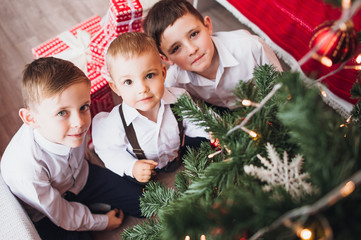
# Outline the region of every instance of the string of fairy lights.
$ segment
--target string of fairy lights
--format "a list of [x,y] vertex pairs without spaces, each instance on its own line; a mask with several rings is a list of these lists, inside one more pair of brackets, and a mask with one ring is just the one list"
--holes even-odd
[[[254,240],[258,239],[268,232],[282,225],[292,229],[301,240],[309,240],[314,239],[314,232],[305,226],[305,224],[303,216],[316,216],[323,229],[324,234],[323,239],[328,240],[333,240],[332,230],[327,221],[319,212],[333,205],[342,199],[350,195],[361,182],[361,169],[347,180],[331,191],[312,205],[306,206],[291,210],[280,217],[270,225],[257,231],[249,240]],[[342,14],[339,20],[335,21],[330,27],[330,31],[317,41],[306,55],[298,61],[300,67],[312,58],[317,60],[325,66],[330,67],[334,65],[335,61],[327,56],[328,51],[320,52],[320,49],[330,49],[327,45],[335,42],[335,37],[340,32],[343,34],[348,31],[354,31],[351,18],[361,9],[361,0],[357,0],[351,3],[351,0],[342,0]],[[282,84],[276,84],[266,97],[260,103],[256,103],[246,99],[241,100],[242,105],[246,107],[254,107],[253,111],[250,112],[242,122],[231,129],[227,132],[227,136],[237,130],[240,129],[248,134],[255,140],[259,135],[254,131],[247,129],[245,126],[255,113],[262,109],[263,107],[282,86]],[[327,94],[323,89],[320,82],[326,78],[338,72],[343,69],[351,69],[361,71],[361,52],[357,52],[357,43],[355,48],[348,49],[350,57],[343,59],[339,67],[327,74],[313,81],[319,88],[321,95],[327,99]],[[225,148],[229,154],[230,152],[226,146],[220,146],[220,150],[218,150],[214,153],[209,155],[208,158],[212,158],[216,155],[221,154]],[[347,65],[347,60],[354,57],[355,65]],[[344,127],[351,122],[351,115],[346,119],[346,124],[341,124],[340,127]],[[199,240],[206,240],[206,235],[201,235]],[[191,240],[189,236],[185,236],[185,240]],[[344,50],[345,49],[337,49],[337,51]]]

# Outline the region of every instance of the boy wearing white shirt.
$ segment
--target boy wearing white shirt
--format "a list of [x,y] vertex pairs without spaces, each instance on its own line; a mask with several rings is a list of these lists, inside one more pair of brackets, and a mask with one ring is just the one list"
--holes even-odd
[[[1,162],[1,172],[3,177],[13,194],[20,199],[27,211],[42,239],[92,239],[91,231],[110,230],[119,227],[123,220],[123,212],[140,218],[139,199],[142,193],[141,187],[125,178],[121,177],[109,170],[89,163],[85,158],[85,138],[91,122],[90,111],[90,82],[83,72],[71,62],[51,57],[35,60],[26,66],[23,74],[22,87],[24,100],[26,107],[20,109],[19,114],[24,123],[14,136],[4,152]],[[95,214],[87,207],[99,203],[109,204],[114,209],[104,214]]]
[[165,83],[165,86],[172,86],[186,89],[191,96],[205,101],[210,104],[231,109],[235,107],[234,103],[235,101],[234,91],[239,81],[247,81],[253,78],[253,72],[255,67],[266,64],[273,64],[277,70],[282,71],[280,63],[272,50],[259,37],[252,35],[246,30],[241,30],[226,32],[220,32],[213,34],[211,20],[209,16],[204,17],[195,9],[191,3],[186,0],[161,0],[152,7],[147,15],[143,24],[144,31],[155,39],[159,51],[163,60],[170,65]]
[[[167,169],[170,165],[175,164],[180,154],[179,150],[183,140],[181,132],[183,127],[187,136],[192,137],[202,137],[201,140],[208,138],[208,134],[201,129],[184,120],[182,124],[178,122],[171,109],[171,104],[175,103],[180,95],[186,93],[184,89],[171,88],[167,89],[163,86],[166,75],[166,67],[161,61],[157,48],[153,39],[143,33],[132,32],[122,34],[110,44],[106,57],[106,62],[111,78],[109,85],[116,94],[122,97],[123,103],[117,106],[109,113],[102,112],[96,115],[93,120],[92,131],[93,144],[96,152],[107,168],[122,176],[127,175],[142,183],[148,182],[154,169]],[[133,136],[129,135],[129,128],[134,130]],[[138,147],[133,142],[133,138],[137,140]]]

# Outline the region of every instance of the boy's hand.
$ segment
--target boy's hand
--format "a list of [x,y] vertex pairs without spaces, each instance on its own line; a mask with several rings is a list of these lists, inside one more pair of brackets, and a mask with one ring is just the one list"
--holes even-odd
[[124,214],[122,210],[116,209],[114,209],[110,211],[105,215],[107,215],[109,220],[107,225],[106,230],[113,230],[117,228],[121,225],[124,218]]
[[149,181],[151,177],[152,173],[152,171],[158,164],[158,163],[152,160],[148,160],[144,159],[142,160],[138,160],[135,164],[133,168],[133,175],[135,179],[139,182],[145,183]]

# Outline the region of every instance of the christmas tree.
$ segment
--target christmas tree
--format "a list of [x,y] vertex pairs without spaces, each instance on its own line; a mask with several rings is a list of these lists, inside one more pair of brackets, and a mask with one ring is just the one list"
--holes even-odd
[[[302,229],[310,229],[313,234],[320,237],[332,233],[335,239],[356,239],[361,233],[358,224],[361,220],[360,190],[354,187],[361,182],[361,129],[359,116],[347,121],[322,101],[319,89],[315,86],[307,87],[298,73],[278,73],[271,66],[265,65],[256,70],[254,80],[246,83],[240,82],[236,91],[240,107],[234,110],[220,114],[217,110],[200,103],[196,105],[191,99],[185,96],[181,98],[176,106],[178,112],[205,127],[219,139],[220,149],[212,149],[211,144],[204,143],[199,150],[190,149],[184,160],[185,169],[176,176],[176,189],[167,189],[157,182],[150,183],[142,199],[142,212],[149,220],[123,233],[123,239],[185,239],[186,235],[193,239],[199,239],[202,234],[209,239],[239,239],[243,236],[248,238],[255,234],[264,235],[264,239],[298,239],[297,230]],[[243,99],[264,104],[245,124],[246,131],[239,127],[255,108],[242,106]],[[360,84],[358,81],[353,91],[357,96],[361,97]],[[276,87],[280,87],[268,101],[262,103]],[[255,138],[249,135],[250,131],[256,132]]]
[[[174,108],[178,114],[191,120],[209,131],[219,141],[218,145],[203,143],[199,149],[189,149],[183,159],[185,169],[177,174],[174,188],[166,188],[158,182],[150,182],[141,200],[142,213],[148,220],[123,232],[123,239],[145,239],[149,240],[170,239],[337,239],[358,239],[361,234],[359,224],[361,220],[360,190],[361,178],[361,105],[360,100],[354,107],[347,119],[324,102],[325,95],[319,81],[309,81],[300,72],[277,72],[271,65],[264,65],[255,70],[253,80],[248,82],[240,81],[235,93],[238,100],[236,109],[226,111],[221,111],[200,101],[196,102],[186,96],[182,96]],[[354,97],[361,98],[360,76],[351,91]],[[320,46],[316,46],[310,52],[316,52]],[[341,62],[340,67],[346,66]]]

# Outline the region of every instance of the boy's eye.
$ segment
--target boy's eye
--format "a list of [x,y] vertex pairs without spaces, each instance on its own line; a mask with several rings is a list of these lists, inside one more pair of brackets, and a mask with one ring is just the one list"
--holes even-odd
[[192,38],[198,35],[198,32],[192,32],[190,36]]
[[131,85],[132,84],[132,80],[128,79],[124,81],[123,84],[127,85]]
[[65,116],[66,115],[66,111],[64,110],[62,111],[60,111],[57,115],[61,117]]
[[154,73],[151,73],[147,74],[145,78],[148,79],[149,79],[153,78],[155,74]]
[[83,111],[87,111],[90,107],[90,105],[88,104],[83,104],[85,105],[81,106],[80,110]]
[[171,51],[172,54],[178,51],[179,47],[180,46],[175,46],[177,47],[174,47]]

